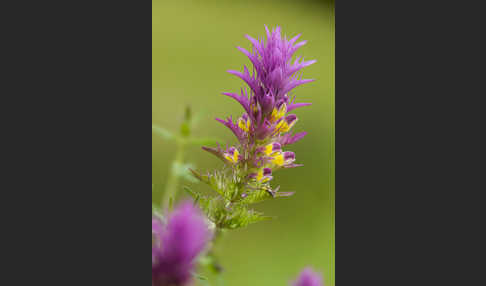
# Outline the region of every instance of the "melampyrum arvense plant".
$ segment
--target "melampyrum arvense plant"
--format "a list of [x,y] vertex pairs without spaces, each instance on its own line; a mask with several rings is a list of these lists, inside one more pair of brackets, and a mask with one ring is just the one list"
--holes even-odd
[[292,134],[292,128],[299,118],[290,112],[300,107],[310,105],[310,103],[297,103],[293,89],[298,86],[313,81],[312,79],[302,79],[301,69],[314,63],[315,60],[305,61],[298,56],[292,63],[291,59],[298,48],[304,45],[306,41],[297,42],[300,34],[289,40],[281,35],[280,26],[271,31],[265,26],[267,39],[255,39],[247,35],[246,37],[252,44],[251,51],[238,47],[250,60],[253,66],[251,74],[245,65],[243,72],[229,70],[228,72],[239,77],[246,83],[247,87],[241,89],[240,93],[222,93],[238,101],[244,109],[244,113],[235,121],[230,116],[226,120],[216,119],[230,129],[237,138],[237,143],[233,146],[222,149],[220,145],[216,148],[204,147],[202,148],[221,159],[226,166],[222,169],[202,174],[193,170],[193,174],[201,181],[209,185],[218,195],[212,197],[204,196],[188,190],[218,229],[235,229],[268,218],[261,213],[251,209],[251,204],[274,198],[290,196],[293,192],[281,192],[278,187],[271,187],[272,175],[278,170],[284,168],[293,168],[301,165],[295,163],[296,159],[294,152],[287,150],[287,146],[303,138],[306,132]]
[[[287,146],[303,138],[306,133],[302,132],[293,134],[291,130],[298,120],[296,114],[288,114],[293,110],[311,103],[297,103],[293,88],[313,80],[301,78],[301,69],[316,62],[302,60],[299,56],[291,63],[292,56],[306,41],[297,42],[300,34],[289,40],[281,36],[280,27],[275,28],[271,33],[266,26],[266,40],[246,36],[252,45],[251,51],[238,47],[250,60],[253,66],[252,73],[245,66],[243,72],[227,71],[241,78],[248,85],[239,93],[222,93],[239,101],[245,112],[235,121],[230,116],[226,120],[216,119],[231,130],[237,138],[237,143],[224,149],[205,147],[203,149],[215,155],[224,162],[225,166],[221,169],[204,174],[191,170],[193,175],[216,191],[217,196],[204,196],[186,188],[207,215],[205,217],[194,204],[187,202],[177,205],[174,210],[170,207],[177,193],[178,177],[186,178],[185,171],[190,165],[184,162],[184,147],[188,144],[213,141],[201,138],[195,138],[189,133],[193,124],[188,110],[179,136],[153,125],[153,130],[163,138],[176,142],[178,147],[162,203],[162,208],[153,205],[152,228],[152,286],[183,286],[190,285],[196,277],[206,285],[210,285],[206,278],[198,275],[194,272],[197,264],[207,266],[221,279],[222,269],[213,251],[221,230],[238,228],[268,218],[262,214],[251,209],[252,204],[269,199],[289,196],[293,193],[279,191],[279,186],[272,187],[271,182],[274,173],[280,169],[301,166],[295,163],[296,157],[292,151],[287,150]],[[295,286],[322,286],[321,275],[306,267],[291,284]]]

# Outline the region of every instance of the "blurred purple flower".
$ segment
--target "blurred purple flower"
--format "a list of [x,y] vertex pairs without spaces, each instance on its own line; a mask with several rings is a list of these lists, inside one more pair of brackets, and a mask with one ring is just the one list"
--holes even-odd
[[322,280],[321,275],[315,272],[310,268],[306,268],[301,271],[301,272],[298,277],[292,284],[292,286],[322,286]]
[[180,205],[170,214],[166,226],[157,218],[152,218],[152,232],[153,236],[152,251],[152,282],[153,286],[186,285],[191,281],[191,273],[194,268],[194,259],[203,251],[211,236],[203,216],[199,210],[190,202],[185,202]]

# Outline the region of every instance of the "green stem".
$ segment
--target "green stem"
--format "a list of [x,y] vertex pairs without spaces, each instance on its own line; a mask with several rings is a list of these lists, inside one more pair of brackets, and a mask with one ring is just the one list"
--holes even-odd
[[183,164],[184,156],[185,142],[182,140],[177,140],[177,144],[175,157],[170,170],[168,179],[162,202],[162,207],[164,210],[168,210],[170,199],[175,200],[175,196],[177,192],[177,187],[179,180],[179,176],[177,172],[176,166],[179,166]]

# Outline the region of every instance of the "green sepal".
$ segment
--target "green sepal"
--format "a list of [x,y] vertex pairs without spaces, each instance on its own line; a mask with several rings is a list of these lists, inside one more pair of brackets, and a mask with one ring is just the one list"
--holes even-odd
[[209,179],[207,175],[202,175],[198,172],[191,168],[189,168],[189,170],[195,178],[199,180],[204,183],[209,184]]
[[261,189],[257,190],[253,190],[245,193],[247,195],[245,198],[241,199],[241,203],[248,204],[256,203],[269,199],[273,198],[273,197],[269,192],[267,189]]
[[237,206],[233,206],[233,210],[227,214],[224,220],[220,225],[221,228],[234,229],[248,226],[250,224],[265,220],[271,219],[273,217],[265,216],[261,213],[254,210],[249,210],[245,207],[236,205]]

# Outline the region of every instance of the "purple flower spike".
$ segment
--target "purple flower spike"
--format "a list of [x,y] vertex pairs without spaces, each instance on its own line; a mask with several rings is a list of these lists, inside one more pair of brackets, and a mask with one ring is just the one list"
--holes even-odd
[[166,227],[161,228],[161,223],[153,220],[153,235],[155,235],[155,240],[152,247],[153,256],[152,267],[152,286],[187,285],[191,280],[191,272],[193,271],[195,258],[202,252],[211,236],[204,218],[198,209],[190,202],[186,202],[182,204],[170,214]]
[[[254,104],[255,108],[261,107],[261,111],[264,115],[272,111],[276,106],[280,106],[283,103],[289,103],[289,98],[288,93],[294,88],[300,85],[313,81],[313,79],[299,79],[296,75],[301,69],[310,65],[316,62],[315,60],[305,61],[298,57],[292,64],[291,59],[296,50],[300,47],[304,45],[306,41],[295,43],[300,36],[299,35],[289,40],[281,37],[280,27],[277,26],[271,33],[265,25],[267,33],[267,40],[258,41],[250,36],[246,36],[253,46],[252,52],[240,47],[237,48],[250,59],[255,72],[251,75],[246,65],[243,72],[229,70],[228,72],[241,78],[249,87],[256,101]],[[234,98],[240,102],[249,114],[246,102],[246,96],[238,96],[232,93],[223,93]],[[297,103],[289,106],[289,111],[298,107],[308,105],[308,103]]]
[[315,272],[310,268],[306,268],[302,270],[297,279],[292,283],[292,286],[322,286],[322,280],[321,275]]
[[[245,36],[251,42],[251,48],[236,47],[249,58],[252,68],[244,66],[242,71],[228,70],[229,73],[235,75],[244,81],[248,88],[242,89],[240,93],[223,92],[223,94],[236,100],[244,108],[244,113],[235,121],[230,117],[226,119],[215,119],[230,129],[237,138],[239,142],[229,149],[225,150],[205,147],[205,150],[217,156],[230,166],[233,177],[244,178],[241,193],[249,196],[254,192],[260,190],[271,190],[272,171],[282,168],[293,168],[301,165],[295,163],[295,153],[283,149],[287,145],[292,144],[303,138],[306,132],[291,134],[292,127],[296,125],[298,118],[295,114],[289,114],[292,110],[312,104],[296,102],[296,97],[293,93],[294,88],[314,80],[302,78],[302,69],[315,63],[315,60],[305,60],[299,56],[294,57],[295,52],[307,41],[298,41],[300,34],[290,39],[282,35],[280,26],[270,31],[265,25],[266,37],[256,39],[248,35]],[[272,196],[276,196],[273,191],[268,191]]]

